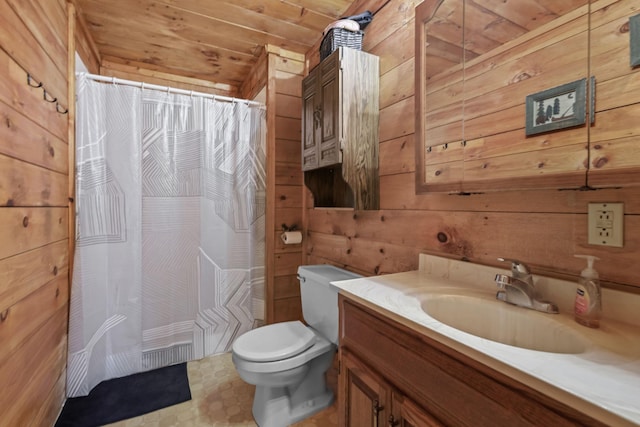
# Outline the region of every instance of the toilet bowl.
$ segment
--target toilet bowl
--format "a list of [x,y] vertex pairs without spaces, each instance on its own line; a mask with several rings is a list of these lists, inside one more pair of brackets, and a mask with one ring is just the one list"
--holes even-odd
[[245,382],[256,386],[253,404],[253,415],[259,427],[283,427],[304,419],[329,406],[333,400],[333,392],[326,387],[325,373],[332,365],[338,342],[338,321],[337,290],[330,286],[330,282],[358,278],[362,276],[328,265],[299,266],[298,275],[300,283],[303,316],[307,325],[299,321],[282,322],[257,328],[238,337],[232,346],[232,359],[239,375]]

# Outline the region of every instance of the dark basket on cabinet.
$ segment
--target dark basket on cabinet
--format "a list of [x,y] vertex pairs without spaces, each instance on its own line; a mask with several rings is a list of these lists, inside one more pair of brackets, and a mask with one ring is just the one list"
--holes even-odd
[[341,28],[331,28],[323,39],[320,46],[320,59],[323,60],[339,47],[346,47],[358,50],[362,50],[363,31],[356,31],[358,32],[351,31]]

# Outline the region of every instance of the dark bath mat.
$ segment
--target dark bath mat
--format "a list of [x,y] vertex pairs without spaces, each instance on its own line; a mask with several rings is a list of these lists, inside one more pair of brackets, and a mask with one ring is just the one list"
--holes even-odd
[[190,400],[191,396],[187,373],[186,363],[182,363],[120,378],[104,381],[97,385],[86,397],[68,398],[55,425],[57,427],[95,427],[138,416],[169,406]]

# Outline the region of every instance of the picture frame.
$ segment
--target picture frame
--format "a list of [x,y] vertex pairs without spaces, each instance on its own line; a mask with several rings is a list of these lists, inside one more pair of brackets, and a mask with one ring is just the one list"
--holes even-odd
[[629,18],[630,49],[630,66],[633,68],[640,65],[640,14],[638,14]]
[[586,78],[578,80],[526,96],[526,114],[525,131],[527,136],[583,125],[586,121]]

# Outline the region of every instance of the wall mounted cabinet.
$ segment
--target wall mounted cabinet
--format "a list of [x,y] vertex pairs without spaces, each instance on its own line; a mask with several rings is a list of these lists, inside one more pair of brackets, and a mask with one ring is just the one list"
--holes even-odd
[[378,144],[379,86],[379,57],[357,50],[340,47],[313,69],[303,81],[302,88],[303,95],[302,106],[302,167],[305,177],[305,183],[313,194],[315,207],[351,207],[357,209],[379,209]]
[[[500,10],[486,6],[485,1],[449,0],[426,0],[416,8],[416,193],[437,192],[467,193],[500,190],[541,189],[570,189],[636,185],[640,183],[640,155],[634,147],[640,132],[636,118],[640,112],[640,88],[636,83],[640,68],[630,65],[629,17],[637,13],[633,0],[571,0],[557,5],[541,19],[540,13],[515,14],[508,6]],[[548,122],[574,121],[576,111],[586,111],[585,124],[527,136],[525,129],[537,126],[536,117],[525,117],[525,97],[582,79],[588,80],[585,103],[545,117]],[[524,10],[534,3],[525,1],[516,8]],[[555,99],[550,98],[546,109]]]

